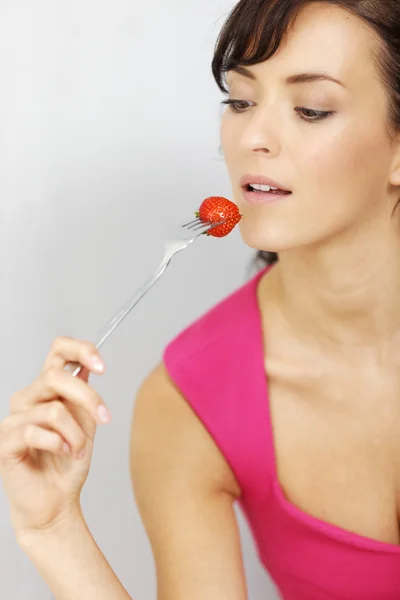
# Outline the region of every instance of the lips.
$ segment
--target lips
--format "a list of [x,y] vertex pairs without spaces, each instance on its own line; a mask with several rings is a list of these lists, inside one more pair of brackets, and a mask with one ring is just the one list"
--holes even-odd
[[263,176],[259,175],[253,175],[249,174],[242,177],[240,181],[241,187],[247,190],[251,184],[267,185],[271,187],[277,188],[284,192],[292,192],[285,185],[268,177]]
[[[292,191],[287,188],[284,184],[270,178],[264,176],[254,175],[246,175],[241,179],[240,183],[242,187],[243,197],[246,202],[253,205],[273,205],[280,204],[286,200],[287,198],[292,196]],[[251,185],[260,186],[269,186],[264,190],[254,189]],[[269,188],[277,188],[275,189],[267,189]]]

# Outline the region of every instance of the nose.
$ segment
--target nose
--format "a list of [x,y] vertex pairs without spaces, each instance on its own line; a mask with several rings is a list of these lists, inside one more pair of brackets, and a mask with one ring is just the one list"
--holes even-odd
[[242,132],[241,141],[242,148],[247,151],[258,154],[262,154],[272,158],[280,153],[279,126],[279,121],[276,115],[272,110],[267,108],[254,107],[247,120],[245,118]]

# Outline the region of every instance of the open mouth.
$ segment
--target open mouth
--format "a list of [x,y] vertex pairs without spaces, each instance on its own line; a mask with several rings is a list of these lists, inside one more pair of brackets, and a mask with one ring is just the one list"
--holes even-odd
[[244,189],[249,192],[253,192],[257,193],[262,194],[268,193],[269,194],[286,196],[291,194],[291,191],[283,190],[266,185],[258,184],[247,184]]

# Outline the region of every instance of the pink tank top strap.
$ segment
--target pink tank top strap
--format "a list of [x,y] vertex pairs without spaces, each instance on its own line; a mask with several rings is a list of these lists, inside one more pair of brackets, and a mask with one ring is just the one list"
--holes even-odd
[[233,471],[242,490],[242,502],[253,504],[265,500],[272,484],[273,462],[271,447],[267,391],[261,323],[256,293],[258,280],[265,271],[261,271],[250,281],[222,301],[180,333],[165,349],[163,357],[164,363],[171,378],[211,435]]

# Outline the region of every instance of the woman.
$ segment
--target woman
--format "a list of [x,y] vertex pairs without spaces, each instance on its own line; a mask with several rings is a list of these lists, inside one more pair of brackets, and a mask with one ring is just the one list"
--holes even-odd
[[[147,378],[138,393],[132,429],[131,460],[135,496],[155,555],[160,600],[245,600],[246,590],[234,504],[239,501],[249,522],[262,560],[285,600],[320,600],[350,598],[389,600],[400,598],[400,235],[396,208],[400,197],[400,7],[398,0],[345,0],[318,2],[283,0],[242,0],[231,14],[218,41],[212,69],[222,90],[225,72],[229,107],[222,118],[222,142],[235,200],[243,216],[239,227],[245,244],[264,251],[270,266],[180,334],[165,350],[163,361]],[[10,416],[1,424],[1,469],[11,506],[13,524],[20,544],[59,600],[129,598],[86,527],[79,503],[80,491],[88,473],[96,424],[110,419],[101,399],[87,383],[94,346],[64,337],[56,341],[39,378],[12,398]],[[80,380],[62,370],[68,361],[78,361],[87,368]],[[280,190],[265,193],[264,183]]]

